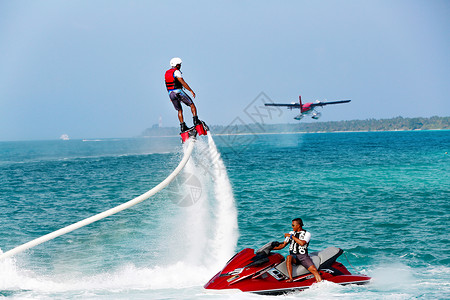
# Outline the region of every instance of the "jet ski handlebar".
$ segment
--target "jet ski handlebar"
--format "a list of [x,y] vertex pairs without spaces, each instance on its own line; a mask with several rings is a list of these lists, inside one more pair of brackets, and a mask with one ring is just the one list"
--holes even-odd
[[274,248],[280,245],[281,244],[277,241],[273,241],[266,244],[257,250],[256,253],[258,255],[264,254],[268,256],[273,248]]

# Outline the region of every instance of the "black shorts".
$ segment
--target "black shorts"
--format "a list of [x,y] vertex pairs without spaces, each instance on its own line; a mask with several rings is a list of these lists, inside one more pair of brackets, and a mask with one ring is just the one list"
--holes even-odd
[[178,111],[182,110],[181,103],[181,102],[188,106],[192,105],[193,103],[191,99],[184,91],[176,92],[174,92],[174,91],[170,93],[169,96],[175,109]]
[[293,259],[293,263],[297,264],[301,264],[303,266],[307,269],[312,266],[314,265],[311,259],[308,254],[299,254],[295,255],[291,255]]

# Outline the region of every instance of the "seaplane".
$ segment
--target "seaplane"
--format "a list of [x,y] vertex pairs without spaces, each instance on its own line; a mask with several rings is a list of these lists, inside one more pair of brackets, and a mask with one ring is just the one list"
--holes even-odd
[[265,106],[271,106],[286,107],[291,110],[295,108],[300,108],[300,114],[293,118],[300,121],[305,115],[311,116],[312,119],[319,119],[321,116],[321,112],[317,111],[317,107],[322,107],[327,105],[347,103],[351,102],[351,100],[340,100],[336,101],[324,102],[319,101],[302,104],[301,96],[299,96],[299,103],[293,102],[289,104],[273,103],[265,103]]

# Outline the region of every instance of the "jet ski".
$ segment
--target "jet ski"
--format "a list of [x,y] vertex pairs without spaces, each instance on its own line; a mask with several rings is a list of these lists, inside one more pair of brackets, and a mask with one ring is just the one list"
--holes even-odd
[[[316,281],[313,275],[305,268],[301,265],[293,265],[293,282],[287,282],[288,276],[285,257],[278,253],[273,253],[270,251],[280,243],[276,242],[270,242],[255,252],[255,250],[250,248],[244,249],[231,258],[222,270],[215,275],[204,287],[207,290],[239,290],[243,292],[249,292],[266,295],[277,295],[307,289]],[[315,252],[309,254],[312,260],[322,277],[322,279],[342,285],[353,284],[368,284],[371,278],[365,275],[359,274],[351,274],[344,265],[335,260],[343,253],[342,249],[335,247],[330,247],[321,251]]]

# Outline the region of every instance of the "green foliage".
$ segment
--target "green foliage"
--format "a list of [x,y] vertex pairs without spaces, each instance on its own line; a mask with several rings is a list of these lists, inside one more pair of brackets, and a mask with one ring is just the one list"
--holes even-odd
[[[317,132],[374,131],[391,131],[414,130],[446,130],[450,129],[450,117],[441,117],[435,116],[428,118],[416,117],[418,118],[404,118],[399,116],[391,119],[371,119],[361,120],[339,121],[322,122],[318,121],[309,123],[303,122],[292,124],[256,124],[234,125],[227,126],[217,125],[210,126],[211,131],[217,134],[234,134],[257,133],[271,133],[310,132]],[[153,127],[145,130],[141,136],[175,136],[179,134],[179,129],[175,127],[165,127],[161,128]]]

